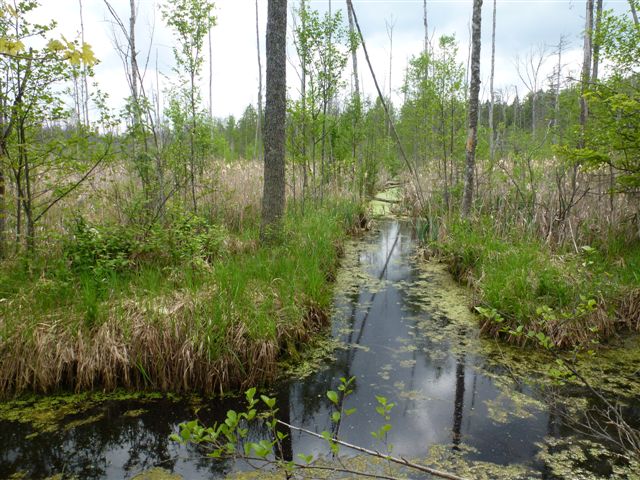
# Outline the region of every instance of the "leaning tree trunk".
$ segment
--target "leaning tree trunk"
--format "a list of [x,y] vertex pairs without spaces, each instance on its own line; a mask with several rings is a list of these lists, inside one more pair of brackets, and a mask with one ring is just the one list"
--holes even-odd
[[477,142],[478,106],[478,102],[480,83],[480,61],[481,39],[481,18],[482,0],[474,0],[473,5],[472,28],[471,78],[469,100],[468,106],[469,110],[468,119],[469,119],[468,136],[466,146],[466,156],[465,181],[461,212],[462,217],[468,217],[473,199],[475,160],[475,154]]
[[267,240],[274,237],[279,233],[285,206],[285,124],[286,102],[286,42],[287,0],[269,0],[266,36],[266,55],[267,59],[266,78],[266,95],[264,137],[264,185],[262,207],[261,240]]

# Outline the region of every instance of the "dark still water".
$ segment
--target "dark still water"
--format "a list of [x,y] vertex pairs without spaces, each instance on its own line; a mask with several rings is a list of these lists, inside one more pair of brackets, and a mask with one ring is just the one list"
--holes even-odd
[[[584,413],[598,404],[579,386],[554,386],[542,375],[549,361],[531,352],[514,350],[478,337],[477,320],[469,313],[467,293],[455,284],[441,266],[420,260],[411,225],[386,219],[371,233],[348,246],[336,287],[333,335],[340,345],[329,360],[302,379],[293,379],[274,391],[283,421],[317,432],[328,431],[351,443],[380,450],[387,448],[370,435],[384,423],[375,410],[377,394],[396,404],[391,413],[392,429],[387,436],[395,454],[473,478],[633,478],[640,464],[620,453],[607,441],[584,436]],[[212,460],[196,447],[183,447],[168,439],[180,422],[196,418],[207,424],[223,419],[228,409],[243,409],[241,400],[176,399],[165,396],[53,397],[0,408],[0,478],[45,478],[58,474],[59,478],[128,479],[152,470],[163,475],[137,478],[217,478],[248,467]],[[623,399],[623,410],[630,423],[640,424],[639,376],[624,377],[628,365],[604,363],[609,381],[604,387],[612,399]],[[355,377],[355,392],[347,398],[344,407],[358,409],[338,425],[330,420],[332,409],[325,391],[336,388],[341,377]],[[328,456],[327,444],[293,430],[285,444],[285,455],[295,459],[298,453]],[[265,434],[258,426],[249,434],[256,439]],[[637,342],[626,351],[639,350]]]

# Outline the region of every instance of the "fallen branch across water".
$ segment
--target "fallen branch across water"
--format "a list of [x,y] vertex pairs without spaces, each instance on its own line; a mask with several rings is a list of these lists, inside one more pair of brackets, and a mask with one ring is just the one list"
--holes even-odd
[[[359,446],[334,438],[332,442],[340,445],[366,454],[375,457],[385,460],[441,478],[452,480],[468,480],[464,478],[451,473],[438,470],[409,461],[401,457],[396,457]],[[320,439],[325,439],[322,435],[300,427],[294,426],[277,419],[277,423],[287,428],[301,432]]]

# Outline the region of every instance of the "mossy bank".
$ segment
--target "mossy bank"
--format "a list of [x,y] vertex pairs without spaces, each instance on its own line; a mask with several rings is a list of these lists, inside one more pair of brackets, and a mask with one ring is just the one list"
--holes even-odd
[[128,226],[93,226],[79,221],[56,249],[35,261],[6,263],[0,270],[0,394],[6,396],[28,391],[47,393],[59,389],[112,389],[119,387],[173,391],[197,390],[215,392],[264,383],[276,377],[278,359],[296,350],[327,324],[332,295],[332,285],[344,238],[359,219],[359,208],[351,203],[327,203],[324,207],[301,214],[290,211],[284,221],[282,239],[269,245],[260,245],[258,222],[235,232],[210,219],[175,211],[153,228]]

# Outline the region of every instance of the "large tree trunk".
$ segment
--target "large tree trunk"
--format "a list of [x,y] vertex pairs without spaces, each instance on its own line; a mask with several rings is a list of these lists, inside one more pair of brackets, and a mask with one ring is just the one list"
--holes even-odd
[[469,98],[469,112],[468,116],[469,122],[467,143],[466,144],[466,156],[465,181],[461,211],[462,217],[468,217],[473,199],[475,164],[475,154],[477,142],[478,106],[478,102],[480,83],[480,61],[481,39],[481,18],[482,0],[474,0],[473,5],[472,28],[471,78]]
[[281,219],[284,213],[285,203],[285,124],[286,102],[286,44],[287,0],[269,0],[266,39],[267,70],[266,75],[266,95],[264,137],[264,188],[263,193],[261,235],[262,240],[273,238],[278,234],[281,227]]

